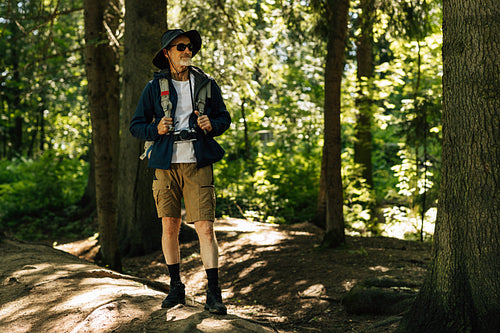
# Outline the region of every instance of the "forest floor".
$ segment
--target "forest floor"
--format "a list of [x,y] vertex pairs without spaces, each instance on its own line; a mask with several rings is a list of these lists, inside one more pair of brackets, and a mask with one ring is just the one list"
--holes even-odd
[[[216,222],[216,231],[220,249],[220,281],[225,303],[228,308],[228,316],[258,323],[274,332],[370,332],[374,333],[394,332],[398,324],[399,315],[350,314],[343,305],[342,299],[354,285],[364,280],[376,277],[388,277],[399,280],[421,283],[430,259],[430,244],[382,237],[373,238],[347,237],[346,245],[340,249],[319,250],[318,245],[322,238],[322,231],[309,223],[287,226],[279,226],[234,219],[227,219]],[[198,242],[181,244],[181,273],[188,297],[194,304],[204,304],[206,289],[206,278],[199,253]],[[123,273],[139,278],[168,283],[169,279],[162,253],[158,251],[149,255],[123,259]],[[147,326],[128,325],[128,329],[101,331],[108,332],[153,332],[170,332],[163,316],[156,315],[156,324]],[[89,242],[78,242],[61,246],[63,250],[84,255],[80,248]],[[151,312],[159,313],[159,303],[164,296],[158,293],[143,301],[156,306]],[[21,274],[16,279],[4,272],[2,287],[20,284]],[[10,296],[5,293],[0,300],[0,306],[20,295],[18,291]],[[44,303],[43,289],[37,302]],[[89,260],[95,251],[85,254]],[[29,292],[33,293],[37,288],[30,287]],[[121,302],[132,302],[132,297]],[[12,268],[2,267],[8,272]]]

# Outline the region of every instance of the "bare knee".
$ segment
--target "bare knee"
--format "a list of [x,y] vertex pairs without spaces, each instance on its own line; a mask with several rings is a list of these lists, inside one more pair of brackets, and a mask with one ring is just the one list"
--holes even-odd
[[215,235],[213,225],[213,221],[199,221],[195,222],[195,229],[197,233],[200,240],[201,241],[207,241],[211,242],[215,240]]
[[178,237],[179,232],[180,228],[180,222],[181,222],[179,218],[166,217],[162,217],[162,233],[164,237],[171,238]]

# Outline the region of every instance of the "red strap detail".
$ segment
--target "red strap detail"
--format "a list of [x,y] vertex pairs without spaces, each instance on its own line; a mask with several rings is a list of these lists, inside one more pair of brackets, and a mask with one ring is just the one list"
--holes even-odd
[[169,95],[169,91],[161,91],[161,96]]

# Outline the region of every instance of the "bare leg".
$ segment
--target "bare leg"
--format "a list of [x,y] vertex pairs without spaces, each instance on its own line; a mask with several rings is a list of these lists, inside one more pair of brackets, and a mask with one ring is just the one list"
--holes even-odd
[[201,257],[207,273],[208,285],[206,303],[204,308],[210,312],[216,314],[220,314],[224,315],[227,314],[227,309],[223,303],[222,298],[221,290],[218,285],[218,246],[213,226],[215,222],[211,221],[198,221],[194,224],[199,238]]
[[163,217],[162,220],[162,247],[165,259],[167,264],[170,265],[180,263],[180,251],[178,238],[181,222],[181,218]]
[[218,257],[219,259],[218,245],[213,227],[214,223],[213,221],[198,221],[194,223],[196,232],[197,232],[200,244],[200,252],[203,264],[205,269],[218,268]]

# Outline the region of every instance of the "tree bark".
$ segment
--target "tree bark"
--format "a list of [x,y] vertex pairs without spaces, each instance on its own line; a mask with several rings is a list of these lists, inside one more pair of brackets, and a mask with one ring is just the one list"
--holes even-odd
[[500,211],[500,197],[498,189],[500,169],[500,147],[498,143],[500,136],[500,31],[498,2],[494,0],[471,1],[448,0],[443,3],[443,119],[442,179],[434,240],[433,259],[423,286],[411,310],[400,324],[399,332],[500,332]]
[[143,142],[133,137],[129,131],[129,125],[142,92],[146,83],[151,80],[154,69],[152,62],[154,55],[160,47],[160,39],[163,32],[167,29],[166,18],[167,1],[145,0],[125,0],[126,9],[125,24],[123,70],[123,95],[122,99],[123,109],[120,126],[121,130],[121,145],[120,158],[122,162],[119,173],[119,212],[120,246],[122,255],[131,256],[140,255],[154,251],[161,248],[161,223],[158,219],[152,193],[153,170],[148,169],[146,160],[141,161],[139,157],[143,149]]
[[360,25],[361,31],[357,43],[357,50],[356,54],[357,60],[357,76],[359,88],[356,103],[359,110],[356,127],[356,141],[354,147],[354,162],[359,164],[363,167],[362,175],[368,185],[373,189],[372,162],[372,135],[371,131],[372,115],[371,80],[373,76],[373,32],[374,0],[361,0],[360,6],[362,11],[360,17],[361,24]]
[[[23,117],[21,117],[22,104],[21,99],[22,92],[18,85],[15,85],[10,93],[12,97],[8,99],[10,114],[14,115],[13,120],[13,124],[9,124],[9,131],[11,147],[10,148],[10,156],[22,156],[23,140]],[[20,66],[21,51],[20,43],[16,40],[22,34],[16,22],[18,14],[18,1],[11,1],[10,5],[12,12],[8,25],[12,35],[10,47],[13,82],[21,83]]]
[[119,76],[117,70],[118,59],[115,51],[111,45],[105,26],[105,14],[110,1],[84,0],[85,31],[85,65],[88,81],[88,89],[89,107],[91,115],[92,129],[95,157],[95,169],[96,197],[99,231],[100,255],[103,264],[115,270],[121,270],[121,263],[118,246],[116,204],[116,177],[118,158],[119,136],[118,132],[119,116]]
[[325,212],[326,224],[326,232],[322,245],[326,247],[337,247],[345,241],[343,209],[343,191],[341,173],[341,125],[340,121],[341,103],[341,84],[343,69],[346,33],[349,4],[349,0],[330,0],[326,3],[329,26],[327,45],[327,55],[325,71],[324,138],[324,144],[322,168],[322,174],[326,187],[326,208]]
[[325,144],[322,151],[323,157],[321,163],[320,178],[320,182],[319,189],[317,206],[315,215],[311,221],[311,223],[325,230],[326,230],[326,158],[324,158],[326,153],[326,149]]
[[89,147],[89,172],[87,180],[87,184],[83,195],[77,203],[80,209],[80,214],[84,214],[88,216],[94,214],[96,210],[96,194],[95,171],[95,160],[94,145],[92,142]]

